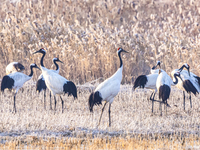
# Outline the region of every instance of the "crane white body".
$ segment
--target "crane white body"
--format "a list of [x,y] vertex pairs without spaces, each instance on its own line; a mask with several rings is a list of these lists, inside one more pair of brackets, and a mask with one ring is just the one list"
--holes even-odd
[[164,71],[160,73],[158,77],[156,83],[156,87],[158,91],[160,87],[161,86],[166,85],[170,87],[171,89],[171,85],[174,85],[172,80],[170,76]]
[[[45,80],[43,76],[43,74],[39,74],[41,75],[38,77],[38,80],[42,79],[44,82]],[[49,71],[52,71],[58,74],[59,74],[59,68],[56,70],[49,69],[51,70]]]
[[111,77],[107,79],[103,82],[99,84],[97,88],[96,87],[95,92],[98,91],[101,93],[101,98],[102,96],[103,101],[106,101],[110,103],[110,104],[112,103],[115,96],[119,93],[120,89],[121,82],[122,78],[122,74],[123,66],[117,70]]
[[59,95],[64,93],[63,90],[63,84],[68,82],[69,81],[57,73],[54,72],[54,71],[44,68],[46,67],[41,67],[42,73],[45,80],[45,82],[48,88],[53,94],[54,95],[58,94]]
[[6,76],[8,76],[12,79],[14,80],[14,86],[13,84],[12,89],[14,89],[16,92],[17,93],[19,89],[23,86],[25,82],[29,81],[32,77],[31,75],[31,77],[27,75],[20,72],[14,72],[8,75]]

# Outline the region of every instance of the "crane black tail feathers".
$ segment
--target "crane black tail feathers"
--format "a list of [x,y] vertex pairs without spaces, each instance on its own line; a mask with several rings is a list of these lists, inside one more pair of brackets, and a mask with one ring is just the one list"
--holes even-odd
[[102,104],[102,97],[100,96],[100,92],[98,91],[94,92],[96,93],[92,92],[89,97],[89,103],[88,101],[90,112],[93,112],[93,107],[94,105],[98,105]]
[[70,95],[73,95],[74,99],[78,98],[77,97],[77,89],[74,83],[70,81],[69,80],[66,84],[65,83],[63,88],[65,93],[68,93],[68,97]]
[[1,90],[3,93],[5,89],[8,88],[10,90],[12,90],[12,88],[14,85],[14,80],[8,76],[4,76],[1,83]]
[[199,92],[197,90],[191,82],[190,80],[186,80],[183,82],[183,86],[186,91],[188,92],[186,93],[191,92],[195,95],[197,95],[195,94]]
[[39,79],[36,84],[36,91],[40,92],[39,93],[43,90],[46,90],[47,87],[44,80],[40,79]]
[[160,100],[161,98],[164,103],[169,97],[171,89],[170,88],[168,85],[162,85],[161,87],[160,85],[159,92],[159,98]]
[[147,79],[146,75],[142,75],[138,76],[134,83],[134,87],[133,85],[134,91],[137,87],[144,88],[148,80]]

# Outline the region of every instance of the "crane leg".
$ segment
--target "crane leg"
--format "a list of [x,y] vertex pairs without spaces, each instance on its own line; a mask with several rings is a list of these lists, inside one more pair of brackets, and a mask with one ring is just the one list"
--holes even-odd
[[[150,99],[152,102],[152,114],[153,112],[154,102],[154,98],[156,93],[154,92],[153,92],[150,97]],[[153,94],[153,99],[152,97]]]
[[16,92],[14,95],[14,103],[13,110],[15,114],[16,112]]
[[191,96],[191,92],[189,97],[190,101],[190,106],[192,109],[192,105]]
[[62,107],[62,114],[64,111],[64,102],[61,96],[60,96]]
[[160,109],[161,113],[160,116],[162,116],[162,103],[160,103]]
[[50,110],[52,110],[52,106],[51,95],[51,90],[50,92]]
[[106,102],[103,107],[102,110],[99,121],[98,125],[99,127],[100,123],[104,109],[107,103],[108,102]]
[[56,112],[56,97],[54,96],[55,105],[54,109]]
[[44,90],[44,108],[46,111],[46,90]]
[[184,111],[185,109],[185,92],[183,90],[183,101]]
[[110,112],[111,114],[110,107],[111,109],[111,104],[109,102],[109,112],[108,110],[109,114],[109,128],[111,125],[111,119]]

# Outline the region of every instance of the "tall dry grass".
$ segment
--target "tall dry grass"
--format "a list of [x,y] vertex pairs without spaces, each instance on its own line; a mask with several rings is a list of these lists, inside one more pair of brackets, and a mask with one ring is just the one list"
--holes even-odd
[[3,77],[5,68],[8,63],[14,61],[18,61],[23,63],[28,68],[29,64],[33,62],[39,63],[40,58],[39,54],[32,56],[32,52],[44,47],[47,51],[47,55],[45,59],[45,65],[48,69],[52,67],[52,58],[57,55],[64,63],[61,67],[61,75],[65,76],[67,79],[72,80],[76,83],[83,83],[97,79],[101,77],[106,78],[113,74],[117,69],[119,65],[119,61],[116,52],[117,48],[121,47],[130,52],[129,55],[123,55],[124,67],[124,77],[122,83],[131,83],[139,74],[148,74],[149,68],[153,66],[158,59],[162,62],[162,68],[169,72],[173,69],[179,67],[185,62],[189,63],[193,72],[199,75],[199,58],[200,54],[199,47],[199,40],[200,2],[191,0],[182,0],[166,1],[162,0],[152,1],[124,0],[118,1],[108,0],[104,1],[98,0],[89,0],[85,1],[79,0],[71,0],[67,1],[55,0],[35,0],[29,1],[25,0],[11,1],[2,1],[0,5],[0,38],[0,54],[1,68],[0,77]]

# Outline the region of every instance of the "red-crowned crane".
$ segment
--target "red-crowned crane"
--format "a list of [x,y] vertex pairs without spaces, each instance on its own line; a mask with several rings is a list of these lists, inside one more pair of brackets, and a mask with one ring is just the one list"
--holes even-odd
[[111,105],[113,101],[115,96],[117,95],[120,90],[120,86],[122,78],[123,63],[122,62],[121,56],[121,52],[128,52],[122,49],[123,48],[118,48],[118,51],[117,51],[120,62],[120,66],[119,68],[111,77],[107,79],[103,82],[98,85],[94,92],[93,91],[89,97],[89,101],[88,101],[90,112],[93,112],[93,106],[96,105],[102,104],[102,101],[105,101],[105,103],[102,109],[102,110],[98,125],[99,126],[104,109],[107,103],[109,103],[109,111],[108,109],[109,117],[109,126],[111,126],[111,119],[110,115],[111,111]]
[[18,91],[23,85],[26,82],[32,78],[33,74],[33,68],[36,68],[41,69],[35,64],[31,64],[30,67],[31,73],[28,75],[24,74],[20,72],[14,72],[10,74],[3,77],[1,84],[1,90],[3,93],[5,89],[14,90],[15,90],[14,97],[14,105],[13,110],[16,114],[16,111],[15,98]]
[[[36,85],[36,91],[40,93],[40,92],[44,90],[44,109],[46,109],[46,104],[45,106],[46,101],[45,103],[46,93],[46,89],[47,87],[45,83],[45,80],[42,74],[38,77],[38,79]],[[53,57],[53,63],[55,64],[56,68],[56,70],[50,70],[53,71],[56,73],[59,73],[59,67],[57,63],[55,62],[59,62],[64,63],[58,59],[60,58],[55,57],[54,59]],[[50,94],[50,109],[52,109],[51,100],[51,91]]]
[[[147,75],[141,75],[137,77],[134,83],[134,87],[133,85],[134,90],[139,87],[140,88],[144,88],[148,89],[153,90],[153,91],[150,97],[150,100],[152,100],[152,114],[153,112],[154,102],[154,98],[157,91],[156,85],[156,81],[158,76],[159,69],[156,69],[158,65],[160,68],[160,61],[157,61],[157,62],[156,66],[152,67],[151,72],[151,74]],[[161,71],[163,71],[162,69]]]
[[64,102],[61,96],[62,93],[63,94],[68,93],[68,97],[69,95],[73,95],[74,99],[77,98],[77,89],[75,85],[72,81],[69,81],[57,73],[48,69],[44,67],[43,60],[45,56],[46,52],[43,47],[40,50],[33,53],[33,54],[37,53],[41,53],[42,54],[41,61],[40,61],[42,73],[45,80],[45,83],[48,89],[53,93],[55,102],[55,111],[56,109],[56,99],[55,95],[57,94],[60,95],[60,97],[62,105],[62,114],[64,110]]
[[21,63],[17,62],[11,62],[11,63],[7,65],[6,70],[6,75],[7,75],[14,72],[22,72],[26,69],[25,68]]
[[[161,65],[160,60],[159,62],[158,60],[156,65],[152,67],[151,71],[151,75],[152,74],[158,73],[157,74],[159,73],[159,69],[156,69],[158,65],[160,68],[160,63]],[[162,69],[161,68],[161,70],[162,70]]]
[[[191,93],[192,93],[196,96],[200,91],[200,77],[199,77],[193,73],[189,71],[190,67],[186,62],[180,69],[176,69],[171,72],[171,74],[174,74],[174,72],[179,71],[180,71],[180,75],[182,79],[183,80],[179,80],[178,85],[177,83],[176,87],[183,91],[183,101],[184,111],[185,109],[185,90],[188,94],[189,92],[190,106],[192,109]],[[186,68],[187,70],[187,71],[182,69]]]
[[[175,80],[174,82],[169,75],[164,71],[159,70],[159,75],[156,82],[156,86],[159,93],[159,99],[162,99],[162,103],[161,103],[160,103],[161,116],[162,114],[162,107],[161,105],[163,103],[167,105],[165,106],[167,106],[170,107],[168,103],[167,102],[168,97],[169,99],[171,89],[171,85],[176,85],[178,82],[177,76],[178,77],[182,80],[182,78],[180,76],[180,72],[178,71],[173,74],[173,76]],[[167,107],[166,108],[166,113],[167,111]]]

